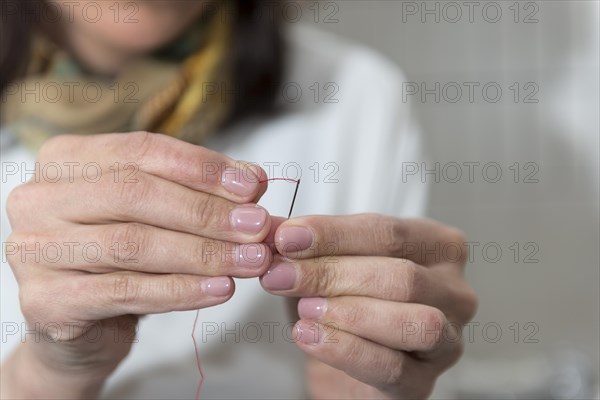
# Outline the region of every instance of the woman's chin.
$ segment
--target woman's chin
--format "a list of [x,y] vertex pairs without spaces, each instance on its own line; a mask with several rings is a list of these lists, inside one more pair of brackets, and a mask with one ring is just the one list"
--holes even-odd
[[176,0],[171,2],[160,1],[100,2],[93,2],[94,7],[90,7],[89,2],[84,1],[82,6],[69,11],[65,10],[65,15],[71,15],[70,24],[74,34],[84,35],[88,44],[93,43],[118,52],[136,54],[153,51],[173,40],[180,34],[202,14],[206,2],[200,1],[183,1]]

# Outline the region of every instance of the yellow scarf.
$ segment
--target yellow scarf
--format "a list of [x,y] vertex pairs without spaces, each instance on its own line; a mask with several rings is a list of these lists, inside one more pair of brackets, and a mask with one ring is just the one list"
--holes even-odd
[[[115,80],[100,79],[81,73],[67,54],[56,48],[42,37],[34,37],[31,61],[27,78],[10,84],[5,90],[1,99],[1,120],[30,150],[37,151],[46,139],[57,134],[91,134],[145,130],[167,134],[199,145],[227,119],[230,108],[223,97],[223,91],[218,88],[227,87],[229,73],[225,59],[229,41],[230,27],[216,16],[211,23],[205,43],[182,63],[160,61],[150,57],[139,60],[126,67]],[[209,86],[217,90],[204,91]]]

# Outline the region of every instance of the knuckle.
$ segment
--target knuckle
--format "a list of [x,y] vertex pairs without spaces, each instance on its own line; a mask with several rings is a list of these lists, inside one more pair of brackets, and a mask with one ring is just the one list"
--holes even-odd
[[157,143],[159,135],[145,131],[140,131],[136,132],[127,133],[124,143],[120,143],[116,149],[117,153],[123,158],[121,159],[135,162],[142,162],[146,159],[150,152],[156,148],[158,148]]
[[301,223],[305,226],[311,227],[314,231],[317,237],[315,238],[316,244],[318,241],[318,250],[321,252],[326,252],[333,249],[337,250],[339,243],[347,242],[353,238],[348,237],[347,233],[336,221],[336,219],[325,219],[320,216],[309,216],[307,217],[302,217]]
[[382,273],[376,268],[374,268],[363,272],[365,278],[357,284],[360,293],[368,294],[369,293],[376,292],[378,297],[390,300],[400,299],[404,296],[398,293],[403,293],[403,281],[399,275],[399,271],[394,271],[390,274],[386,273]]
[[115,304],[126,305],[136,303],[141,295],[142,289],[140,284],[137,280],[130,276],[125,274],[120,274],[113,278],[112,287],[113,285],[112,296],[112,300]]
[[367,356],[365,351],[364,346],[356,345],[349,345],[345,350],[342,356],[344,366],[345,365],[364,365],[368,364]]
[[27,205],[29,201],[33,196],[33,184],[29,183],[25,183],[27,184],[22,184],[16,187],[8,194],[6,202],[6,211],[11,223],[13,218],[22,214],[26,211]]
[[458,253],[457,257],[452,257],[452,261],[456,261],[462,265],[464,265],[468,259],[468,251],[467,240],[466,236],[464,232],[456,228],[452,227],[447,227],[446,241],[445,245],[451,244],[458,249]]
[[191,253],[190,257],[191,261],[194,265],[202,265],[204,273],[206,273],[214,269],[224,261],[226,261],[222,259],[223,255],[221,245],[225,245],[222,243],[214,240],[198,239],[191,248]]
[[215,203],[215,197],[211,196],[195,196],[189,203],[187,207],[187,212],[188,218],[194,226],[206,227],[211,225],[211,222],[216,218],[220,218],[217,215],[217,207]]
[[13,231],[9,236],[5,242],[3,242],[4,254],[6,260],[13,270],[16,277],[24,276],[31,271],[27,268],[14,268],[19,265],[30,264],[34,263],[39,264],[45,260],[42,253],[42,244],[41,242],[42,236],[37,233],[22,231]]
[[420,270],[417,265],[413,262],[408,260],[402,260],[402,269],[397,269],[399,278],[397,279],[401,281],[402,289],[404,293],[401,297],[403,301],[407,301],[410,302],[416,300],[419,292],[419,284]]
[[432,351],[438,348],[442,343],[442,334],[447,322],[446,318],[443,312],[438,309],[431,307],[427,307],[427,309],[419,312],[416,320],[420,321],[423,333],[421,337],[423,344],[427,351]]
[[432,307],[428,307],[427,310],[423,311],[420,317],[424,324],[427,328],[432,330],[441,331],[446,322],[446,318],[443,312],[436,308]]
[[403,364],[401,360],[395,357],[394,356],[391,360],[386,363],[386,365],[382,366],[383,375],[382,386],[383,391],[387,391],[391,388],[395,388],[402,381],[404,372]]
[[304,289],[316,295],[333,295],[335,291],[335,282],[337,282],[336,274],[336,269],[329,265],[318,262],[314,267],[311,267],[304,265],[302,276],[302,281],[304,284]]
[[391,273],[387,274],[374,274],[373,278],[377,285],[377,289],[385,299],[393,299],[397,301],[410,302],[414,302],[418,300],[421,285],[422,273],[421,267],[409,260],[405,259],[394,259]]
[[[145,253],[154,247],[151,244],[151,233],[150,228],[145,225],[138,223],[123,223],[109,226],[104,242],[104,249],[128,249],[133,245],[136,250],[136,257],[147,254]],[[108,251],[105,251],[106,254],[112,254]],[[115,256],[115,261],[118,261]]]
[[[139,209],[144,203],[152,189],[150,181],[140,175],[137,178],[137,182],[131,183],[123,181],[119,181],[116,185],[117,193],[118,210],[122,213],[121,217],[124,217],[135,210]],[[105,181],[109,188],[111,188],[116,184]]]
[[399,219],[382,216],[378,216],[376,219],[377,227],[380,232],[379,239],[384,250],[389,254],[400,254],[405,246],[404,242],[404,238],[407,237],[407,226]]
[[364,318],[363,310],[356,306],[345,306],[342,304],[338,304],[331,308],[330,312],[334,319],[340,322],[343,326],[354,327],[359,326]]
[[193,288],[188,280],[181,276],[169,275],[163,288],[164,292],[164,297],[169,299],[174,303],[173,308],[178,310],[181,306],[187,308],[192,306],[193,300],[189,294],[193,292]]

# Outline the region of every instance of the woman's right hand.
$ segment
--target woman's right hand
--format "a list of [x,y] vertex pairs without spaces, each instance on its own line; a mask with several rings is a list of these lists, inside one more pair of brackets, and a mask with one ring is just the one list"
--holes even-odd
[[271,263],[271,251],[262,242],[270,231],[271,219],[266,211],[255,204],[266,190],[266,173],[258,167],[235,161],[221,154],[162,135],[137,132],[86,136],[60,136],[48,140],[38,154],[38,173],[28,182],[16,188],[8,198],[7,211],[13,231],[6,244],[5,253],[19,285],[21,308],[29,327],[40,332],[41,340],[26,340],[3,367],[3,397],[26,397],[76,398],[96,396],[106,378],[127,354],[134,338],[139,315],[206,308],[227,301],[235,291],[231,277],[249,278],[263,275]]

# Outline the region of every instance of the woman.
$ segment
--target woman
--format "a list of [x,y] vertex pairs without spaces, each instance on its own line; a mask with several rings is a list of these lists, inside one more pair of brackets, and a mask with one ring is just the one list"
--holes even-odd
[[[192,1],[64,2],[60,1],[4,2],[2,74],[3,206],[7,213],[2,225],[5,258],[11,268],[2,268],[2,308],[3,330],[2,398],[192,398],[198,375],[190,333],[194,310],[200,309],[195,338],[207,376],[202,397],[420,398],[429,396],[437,377],[460,357],[462,346],[460,327],[475,314],[475,296],[463,277],[466,254],[462,233],[431,220],[398,218],[422,215],[426,191],[417,176],[407,176],[405,165],[419,162],[419,138],[400,92],[402,76],[393,66],[370,52],[285,18],[280,4],[243,0],[224,2]],[[271,177],[296,180],[302,177],[293,214],[299,217],[284,219],[294,187],[287,182],[267,182]],[[277,299],[284,297],[293,308],[290,326]],[[306,376],[296,367],[306,365]],[[249,329],[260,331],[259,340]]]

